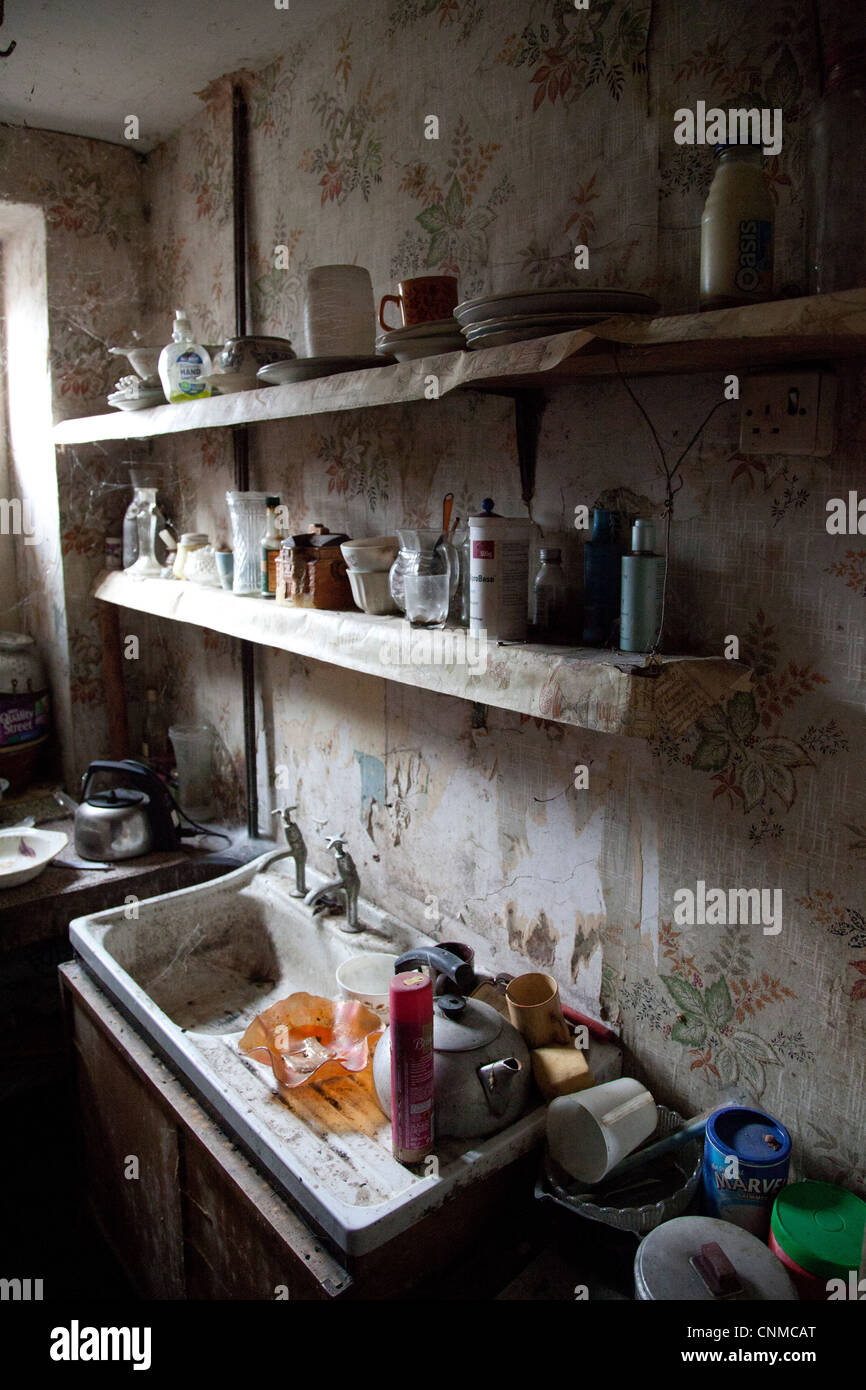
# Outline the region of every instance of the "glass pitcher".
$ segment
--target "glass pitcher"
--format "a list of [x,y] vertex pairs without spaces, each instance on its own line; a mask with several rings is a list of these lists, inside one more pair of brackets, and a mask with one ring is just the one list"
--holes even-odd
[[459,573],[457,553],[448,543],[443,532],[434,528],[408,529],[397,529],[400,549],[389,573],[389,586],[392,597],[399,610],[405,613],[405,590],[404,581],[407,574],[431,575],[449,574],[449,593],[453,595]]

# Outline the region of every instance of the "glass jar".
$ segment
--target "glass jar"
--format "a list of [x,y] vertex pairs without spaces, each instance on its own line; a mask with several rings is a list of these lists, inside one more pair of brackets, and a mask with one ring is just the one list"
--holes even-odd
[[540,566],[534,582],[533,595],[533,615],[534,635],[539,641],[562,642],[566,641],[567,617],[567,589],[561,559],[561,550],[557,548],[542,548],[540,552]]
[[808,234],[809,288],[811,293],[827,293],[866,285],[866,169],[864,165],[863,129],[866,118],[866,42],[834,50],[826,55],[824,94],[814,107],[810,134]]
[[744,305],[772,298],[775,209],[764,169],[761,146],[720,145],[715,148],[717,167],[703,213],[701,225],[700,308],[705,310]]

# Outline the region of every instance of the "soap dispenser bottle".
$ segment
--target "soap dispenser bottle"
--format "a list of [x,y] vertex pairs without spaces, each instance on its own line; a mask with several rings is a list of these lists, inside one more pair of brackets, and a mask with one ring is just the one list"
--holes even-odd
[[208,382],[212,367],[210,355],[202,345],[195,342],[188,316],[184,310],[178,309],[175,314],[172,341],[161,352],[158,364],[158,371],[166,399],[170,402],[180,402],[212,395]]
[[654,554],[655,538],[655,523],[648,519],[636,519],[632,529],[632,552],[621,559],[620,650],[630,652],[647,652],[652,649],[658,638],[662,615],[665,574],[665,556]]

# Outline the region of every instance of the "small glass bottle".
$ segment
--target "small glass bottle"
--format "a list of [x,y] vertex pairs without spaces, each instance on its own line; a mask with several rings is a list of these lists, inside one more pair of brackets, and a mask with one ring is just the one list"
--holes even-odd
[[715,147],[716,170],[703,213],[701,225],[700,308],[708,310],[749,304],[772,299],[775,208],[763,167],[763,155],[760,145],[719,145]]
[[567,621],[567,590],[561,560],[561,550],[557,548],[542,548],[540,552],[541,564],[534,582],[533,595],[533,616],[534,634],[538,641],[557,642],[565,641]]
[[261,540],[261,596],[267,599],[275,599],[277,578],[276,571],[276,563],[282,539],[276,525],[276,509],[280,504],[279,496],[269,494],[266,498],[266,518],[265,531]]

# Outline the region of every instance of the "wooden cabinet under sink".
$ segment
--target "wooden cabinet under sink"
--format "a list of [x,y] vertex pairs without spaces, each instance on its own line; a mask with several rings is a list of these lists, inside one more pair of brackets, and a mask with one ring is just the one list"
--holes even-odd
[[[59,967],[79,1090],[87,1202],[100,1228],[138,1293],[143,1299],[248,1300],[301,1299],[492,1298],[521,1261],[520,1242],[533,1225],[532,1190],[537,1159],[533,1153],[470,1191],[463,1191],[400,1236],[357,1260],[336,1256],[241,1151],[76,962]],[[465,1255],[473,1250],[472,1274]]]

